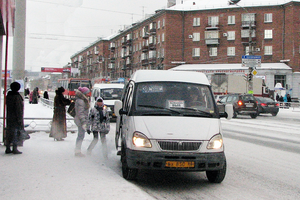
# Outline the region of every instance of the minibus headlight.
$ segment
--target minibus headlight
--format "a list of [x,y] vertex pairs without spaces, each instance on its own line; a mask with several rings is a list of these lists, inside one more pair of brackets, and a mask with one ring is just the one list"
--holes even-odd
[[223,146],[223,142],[222,135],[220,134],[218,134],[214,136],[209,140],[208,146],[207,144],[207,149],[219,149]]
[[133,144],[137,147],[144,147],[151,148],[152,146],[150,141],[144,134],[137,132],[136,131],[133,135],[132,142],[133,140]]

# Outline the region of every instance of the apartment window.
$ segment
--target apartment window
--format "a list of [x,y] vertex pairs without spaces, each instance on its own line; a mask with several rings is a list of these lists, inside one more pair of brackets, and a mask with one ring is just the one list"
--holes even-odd
[[166,26],[165,25],[165,19],[163,19],[162,23],[162,27]]
[[193,18],[193,26],[200,26],[200,18]]
[[242,14],[242,22],[250,22],[250,21],[254,22],[255,20],[255,13],[249,13],[245,14]]
[[217,47],[212,47],[210,48],[209,49],[209,56],[217,56]]
[[272,30],[265,30],[264,33],[264,39],[272,39],[273,37]]
[[228,25],[232,25],[235,24],[235,16],[234,15],[232,16],[228,16]]
[[286,85],[286,75],[274,75],[274,85],[278,84],[276,83],[281,83],[284,88]]
[[219,23],[219,17],[217,16],[212,16],[208,17],[208,25],[214,27],[218,25]]
[[160,43],[160,35],[158,35],[157,38],[157,43]]
[[246,46],[245,49],[245,55],[249,55],[249,46]]
[[227,56],[235,56],[235,47],[228,47],[227,50]]
[[193,41],[200,41],[200,33],[193,33]]
[[162,33],[161,40],[163,43],[165,40],[165,35],[166,34]]
[[235,31],[228,31],[227,34],[227,40],[235,40]]
[[193,48],[192,56],[195,57],[200,57],[200,48]]
[[160,29],[160,23],[162,22],[158,21],[157,24],[157,29]]
[[265,14],[264,15],[264,22],[267,23],[271,23],[272,21],[272,13],[267,13]]
[[251,37],[256,37],[256,33],[255,30],[251,29],[253,30],[248,29],[245,29],[241,30],[241,38],[249,38],[250,36],[250,30],[251,32]]
[[[245,55],[249,55],[250,54],[249,49],[250,49],[249,46],[246,46],[245,49]],[[253,46],[252,47],[252,52],[254,52],[254,50],[255,50]]]
[[272,55],[272,46],[265,46],[264,49],[264,55]]

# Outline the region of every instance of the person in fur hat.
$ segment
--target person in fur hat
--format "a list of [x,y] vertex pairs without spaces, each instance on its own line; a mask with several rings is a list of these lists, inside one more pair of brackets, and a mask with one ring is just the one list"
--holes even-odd
[[[7,114],[6,123],[7,123],[6,130],[6,144],[5,142],[6,148],[5,153],[8,154],[12,153],[15,154],[23,154],[17,148],[19,140],[18,135],[20,131],[24,130],[24,119],[23,115],[24,109],[24,104],[22,96],[18,92],[21,86],[18,82],[12,82],[10,86],[11,91],[9,91],[6,97],[7,106],[6,107]],[[11,150],[11,142],[13,145],[13,150]]]
[[60,87],[55,91],[56,95],[54,99],[54,111],[52,123],[50,132],[49,137],[53,137],[55,139],[53,140],[62,141],[67,137],[66,122],[66,105],[70,105],[71,101],[63,96],[63,92],[66,90],[62,87]]
[[95,146],[98,142],[99,133],[100,135],[102,147],[102,152],[104,157],[107,158],[107,154],[106,135],[110,130],[110,120],[108,111],[105,106],[102,98],[98,97],[97,99],[94,107],[90,109],[89,114],[89,120],[87,126],[87,132],[88,134],[93,133],[94,138],[88,148],[88,149],[87,153],[90,154]]
[[78,128],[78,135],[76,141],[75,152],[75,156],[78,157],[84,157],[85,155],[81,153],[81,148],[82,144],[87,128],[88,119],[89,105],[89,100],[88,96],[90,92],[90,90],[86,87],[79,87],[78,90],[75,90],[75,112],[76,114],[74,118],[74,121]]

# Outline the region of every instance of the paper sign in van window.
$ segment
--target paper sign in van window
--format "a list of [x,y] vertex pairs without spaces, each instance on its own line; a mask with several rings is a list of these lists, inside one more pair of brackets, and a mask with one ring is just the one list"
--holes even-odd
[[141,88],[142,93],[158,93],[163,92],[163,86],[161,85],[146,85]]
[[167,103],[168,103],[168,107],[171,108],[184,108],[185,107],[185,103],[184,100],[168,100]]

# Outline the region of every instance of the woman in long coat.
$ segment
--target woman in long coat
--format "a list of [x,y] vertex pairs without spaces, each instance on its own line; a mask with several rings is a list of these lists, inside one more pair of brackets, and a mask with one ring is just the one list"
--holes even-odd
[[[10,85],[11,91],[9,91],[6,97],[7,107],[6,105],[7,112],[7,116],[6,120],[7,124],[6,129],[6,148],[5,153],[7,154],[11,153],[15,154],[19,154],[23,153],[21,152],[17,149],[18,141],[19,143],[18,133],[19,131],[24,130],[24,120],[23,116],[24,104],[22,96],[18,92],[21,86],[18,82],[14,82]],[[11,150],[11,142],[13,145],[13,150]]]
[[38,104],[39,92],[39,90],[37,86],[33,91],[32,100],[32,104]]
[[71,101],[63,96],[63,93],[65,90],[62,86],[55,91],[56,95],[54,99],[54,113],[51,128],[49,137],[53,137],[55,141],[56,140],[58,141],[62,141],[67,137],[66,122],[66,110],[65,106],[68,105],[70,105]]

